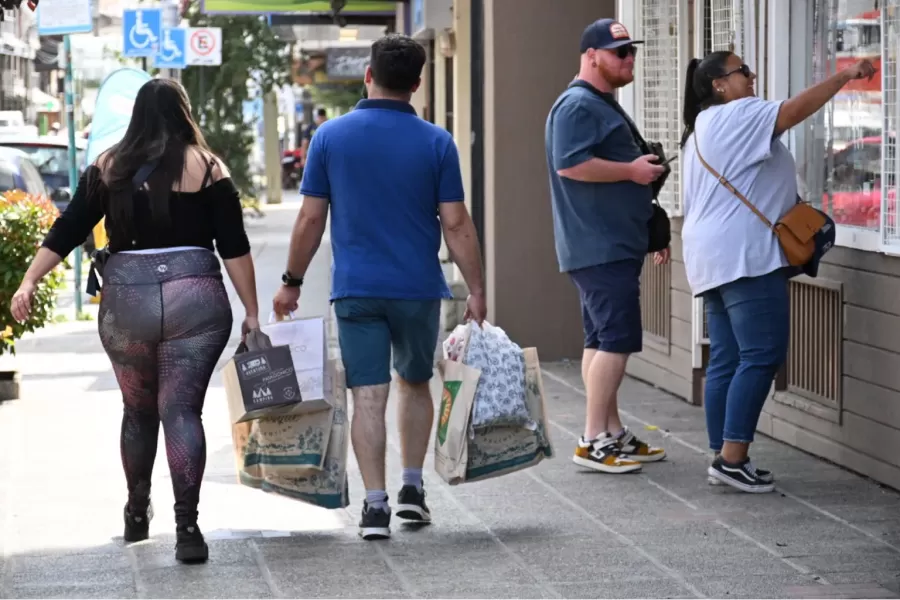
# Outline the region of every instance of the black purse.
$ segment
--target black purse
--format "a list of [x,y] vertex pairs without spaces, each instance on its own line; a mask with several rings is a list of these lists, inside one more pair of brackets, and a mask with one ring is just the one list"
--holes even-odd
[[652,154],[658,156],[658,163],[664,166],[664,172],[651,184],[652,196],[652,214],[648,224],[648,253],[659,252],[668,248],[671,242],[671,223],[667,213],[659,204],[658,196],[671,171],[670,165],[665,164],[666,158],[662,144],[658,142],[646,142],[642,136],[628,114],[624,111],[611,94],[603,93],[585,81],[575,80],[569,86],[587,89],[602,99],[620,114],[626,122],[636,143],[643,154]]
[[[111,254],[108,241],[106,246],[102,248],[96,249],[90,255],[91,260],[86,285],[86,293],[92,297],[96,297],[102,288],[100,281],[103,277],[104,269]],[[136,193],[144,185],[158,165],[160,161],[156,160],[141,166],[135,175],[132,180],[132,194]]]

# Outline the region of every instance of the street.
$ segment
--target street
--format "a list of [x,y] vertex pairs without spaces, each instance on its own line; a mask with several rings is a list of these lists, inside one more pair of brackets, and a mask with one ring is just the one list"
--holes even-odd
[[[584,398],[577,362],[544,364],[544,384],[556,457],[531,469],[480,483],[449,487],[435,474],[431,454],[426,460],[425,483],[435,524],[421,529],[403,527],[395,517],[393,540],[375,543],[359,541],[355,530],[365,492],[351,452],[349,469],[351,505],[347,510],[327,511],[243,487],[236,482],[228,415],[220,375],[214,375],[204,413],[209,454],[198,521],[211,547],[207,565],[185,566],[175,563],[171,484],[162,443],[154,475],[154,517],[149,541],[127,546],[122,541],[122,510],[126,491],[117,449],[122,407],[117,385],[96,333],[96,321],[69,320],[22,339],[15,362],[23,374],[23,399],[0,405],[0,541],[3,553],[1,597],[109,598],[472,597],[485,598],[701,598],[705,597],[900,598],[900,494],[781,443],[760,436],[753,448],[754,462],[777,473],[777,493],[753,496],[706,484],[707,451],[703,411],[637,380],[626,380],[620,400],[627,423],[642,437],[668,451],[666,462],[646,465],[641,475],[613,476],[584,472],[569,460],[582,426]],[[257,271],[262,320],[266,320],[285,263],[290,232],[299,205],[296,196],[286,195],[286,204],[267,208],[265,218],[247,220]],[[328,314],[330,246],[324,241],[302,288],[301,316]],[[400,486],[400,456],[392,403],[389,410],[388,487],[393,501]],[[223,362],[236,348],[242,312],[229,282],[235,317],[233,336]],[[439,399],[439,379],[434,379],[434,398]]]

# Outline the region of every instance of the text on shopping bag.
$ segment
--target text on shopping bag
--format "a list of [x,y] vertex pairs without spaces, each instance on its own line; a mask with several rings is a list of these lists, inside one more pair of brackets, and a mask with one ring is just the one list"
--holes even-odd
[[300,412],[301,395],[289,348],[284,345],[256,350],[248,350],[240,351],[226,363],[222,372],[232,423],[242,422],[268,416],[281,416]]

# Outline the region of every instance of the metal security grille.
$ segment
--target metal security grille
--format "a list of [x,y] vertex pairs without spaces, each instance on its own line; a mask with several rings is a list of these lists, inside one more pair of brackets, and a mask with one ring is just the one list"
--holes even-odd
[[710,16],[711,35],[712,39],[711,51],[729,50],[743,57],[744,48],[741,42],[744,24],[743,5],[743,0],[711,0],[709,8],[707,12]]
[[[679,36],[680,7],[679,0],[641,0],[638,13],[640,37],[646,41],[639,55],[638,75],[639,79],[640,124],[642,133],[647,140],[661,142],[668,156],[676,152],[680,141],[681,105],[681,75],[680,62],[683,44]],[[681,190],[681,160],[670,164],[672,171],[659,197],[660,204],[673,216],[682,215]]]
[[641,309],[642,325],[645,332],[668,342],[670,338],[671,298],[671,263],[663,265],[655,265],[651,254],[645,260],[641,276]]
[[897,182],[900,175],[900,156],[896,137],[900,123],[898,96],[898,47],[900,47],[900,0],[888,0],[882,12],[881,43],[882,66],[881,70],[883,122],[882,137],[882,171],[883,175],[881,191],[882,211],[882,240],[885,245],[900,248],[900,220],[898,214]]
[[842,292],[840,286],[828,287],[812,284],[807,281],[795,279],[790,281],[790,344],[787,362],[787,391],[840,410],[842,367],[841,359],[842,343]]

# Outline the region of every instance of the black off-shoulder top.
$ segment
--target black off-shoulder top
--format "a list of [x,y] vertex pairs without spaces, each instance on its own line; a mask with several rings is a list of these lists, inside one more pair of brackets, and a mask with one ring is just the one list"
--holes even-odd
[[[161,249],[185,246],[200,247],[215,251],[224,259],[236,258],[249,253],[250,247],[244,226],[243,214],[238,191],[230,178],[223,178],[195,192],[171,192],[169,208],[170,224],[164,228],[155,223],[150,211],[149,199],[144,191],[134,194],[133,233],[130,239],[122,239],[116,234],[117,228],[109,211],[109,190],[102,181],[98,167],[92,165],[82,175],[72,201],[54,223],[42,246],[65,258],[75,247],[82,244],[94,227],[105,217],[109,239],[109,251],[113,253],[131,250]],[[89,181],[96,181],[89,198]]]

